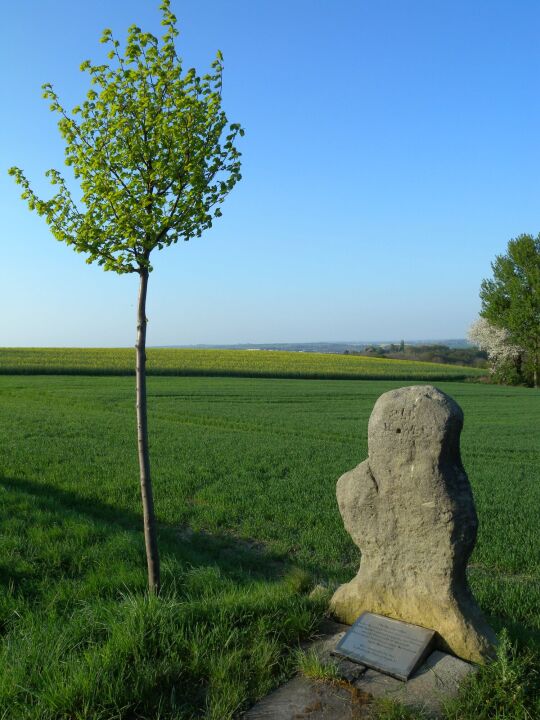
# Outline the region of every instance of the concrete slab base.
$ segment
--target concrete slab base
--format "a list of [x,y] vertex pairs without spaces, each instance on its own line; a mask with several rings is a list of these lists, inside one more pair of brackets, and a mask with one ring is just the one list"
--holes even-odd
[[324,636],[306,648],[314,650],[322,661],[336,663],[342,681],[337,683],[310,680],[299,675],[263,699],[244,715],[246,720],[357,720],[370,718],[370,700],[386,698],[401,703],[408,707],[420,709],[429,717],[435,718],[439,717],[445,701],[456,696],[461,683],[476,667],[446,653],[434,651],[406,683],[359,664],[332,656],[332,652],[349,626],[327,622]]
[[362,720],[368,717],[365,713],[367,698],[363,701],[354,694],[353,689],[339,685],[310,680],[301,676],[297,676],[259,702],[243,717],[247,720]]
[[438,718],[445,700],[456,697],[461,683],[470,673],[475,671],[474,666],[448,654],[438,651],[434,651],[406,683],[368,668],[353,685],[376,698],[387,698],[407,706],[421,709],[430,717]]

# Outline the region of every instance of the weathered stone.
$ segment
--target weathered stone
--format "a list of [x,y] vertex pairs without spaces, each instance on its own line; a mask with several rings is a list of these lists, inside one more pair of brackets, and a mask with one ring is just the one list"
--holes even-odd
[[368,459],[340,478],[337,484],[338,505],[346,528],[362,552],[360,570],[352,581],[339,587],[330,602],[334,615],[345,623],[352,623],[365,610],[437,630],[439,647],[467,660],[482,662],[492,654],[495,635],[483,618],[469,588],[466,576],[466,565],[475,544],[478,523],[470,485],[460,458],[459,441],[464,415],[454,400],[432,386],[412,386],[384,393],[376,403],[368,424]]

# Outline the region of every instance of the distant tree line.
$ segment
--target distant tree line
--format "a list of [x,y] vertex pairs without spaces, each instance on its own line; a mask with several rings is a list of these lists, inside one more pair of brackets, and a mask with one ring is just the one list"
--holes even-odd
[[476,347],[470,348],[452,348],[443,344],[435,344],[407,345],[403,340],[398,344],[381,345],[373,344],[360,351],[345,351],[345,354],[369,356],[373,357],[408,360],[450,364],[477,367],[487,367],[487,360],[488,356],[486,352]]

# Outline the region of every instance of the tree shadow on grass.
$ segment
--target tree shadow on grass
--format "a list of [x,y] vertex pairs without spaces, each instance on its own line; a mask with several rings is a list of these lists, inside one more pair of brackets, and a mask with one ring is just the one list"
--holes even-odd
[[[277,582],[299,570],[316,579],[328,580],[330,574],[319,566],[300,561],[291,561],[289,557],[271,551],[263,544],[252,540],[194,530],[187,526],[159,523],[159,541],[163,564],[179,572],[191,568],[216,568],[222,577],[229,579],[240,587],[254,581]],[[26,479],[0,476],[0,487],[28,497],[37,522],[46,520],[60,528],[67,519],[75,519],[88,525],[102,537],[107,539],[120,534],[127,534],[139,557],[138,568],[144,568],[145,562],[142,515],[94,498],[82,496],[47,483],[40,483]],[[83,580],[86,573],[77,566],[71,567],[69,561],[51,568],[41,560],[34,569],[21,569],[0,561],[0,584],[11,591],[18,591],[29,600],[42,594],[38,583],[45,578],[51,581],[65,579]],[[513,639],[540,649],[540,631],[521,622],[514,622],[511,618],[489,617],[496,632],[506,626]],[[116,586],[113,579],[104,592],[111,593],[126,589],[121,580]],[[9,503],[4,502],[4,513],[10,513]],[[114,575],[114,558],[110,556],[112,574]],[[24,521],[31,524],[35,518],[28,517]],[[119,557],[120,564],[125,558]]]
[[529,626],[522,622],[515,621],[508,617],[502,618],[491,615],[487,615],[487,619],[490,624],[498,635],[505,629],[508,633],[511,641],[521,646],[526,646],[540,653],[540,630]]
[[[260,543],[227,535],[212,534],[204,531],[194,531],[186,526],[158,523],[160,549],[163,563],[187,567],[216,566],[223,575],[240,584],[256,580],[269,581],[278,581],[295,567],[286,556],[275,553]],[[24,519],[27,526],[34,522],[43,526],[65,527],[69,535],[69,520],[89,526],[104,538],[110,538],[117,534],[128,534],[141,555],[141,568],[145,564],[142,514],[138,514],[92,497],[85,497],[68,490],[64,490],[47,483],[41,483],[26,479],[0,476],[0,485],[4,490],[16,492],[19,500],[22,494],[29,499],[29,516]],[[0,567],[0,583],[13,586],[31,580],[34,574],[30,571],[20,572],[3,564]],[[69,563],[63,567],[59,565],[54,571],[44,566],[43,571],[52,579],[56,576],[63,577],[85,573],[70,572]],[[9,498],[5,499],[3,513],[10,513]]]
[[[4,528],[4,556],[0,556],[0,599],[3,585],[10,603],[0,604],[0,633],[9,634],[11,645],[5,644],[33,696],[26,698],[22,686],[11,689],[10,701],[31,704],[28,717],[41,717],[39,708],[59,691],[66,717],[72,715],[72,698],[61,688],[68,687],[76,699],[81,691],[90,703],[104,703],[103,708],[134,707],[122,717],[153,717],[156,706],[174,706],[175,718],[203,717],[207,703],[216,695],[226,697],[228,683],[234,690],[239,662],[242,666],[241,693],[252,701],[268,688],[269,677],[279,681],[284,666],[278,659],[314,629],[320,611],[295,580],[295,565],[258,543],[161,523],[158,536],[164,571],[163,603],[146,594],[145,559],[142,519],[138,513],[49,484],[0,475],[0,492],[4,500],[0,513],[0,523]],[[39,672],[28,679],[25,674],[33,653],[45,640],[51,648],[64,647],[73,665],[63,673],[64,656],[53,655],[45,685]],[[107,665],[107,674],[97,673],[89,688],[79,669],[88,661],[101,668],[102,659]],[[31,637],[29,645],[21,641],[22,637]]]

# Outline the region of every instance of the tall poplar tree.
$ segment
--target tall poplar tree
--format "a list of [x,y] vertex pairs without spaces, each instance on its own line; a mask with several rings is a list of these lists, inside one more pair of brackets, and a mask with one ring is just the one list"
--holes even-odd
[[108,57],[112,64],[95,65],[85,60],[80,69],[89,74],[91,85],[84,102],[67,113],[50,83],[43,86],[44,97],[51,101],[50,109],[60,115],[58,126],[65,142],[65,161],[79,181],[82,193],[80,202],[75,202],[62,175],[55,169],[45,173],[58,191],[49,201],[38,198],[20,168],[12,167],[9,172],[23,189],[22,197],[31,209],[43,216],[57,239],[88,255],[86,263],[96,262],[108,271],[139,274],[136,347],[136,406],[138,452],[149,585],[151,592],[159,592],[160,572],[148,444],[146,389],[146,301],[152,251],[200,236],[220,214],[219,206],[240,178],[240,154],[234,143],[243,130],[238,123],[229,124],[221,105],[223,58],[219,51],[209,73],[199,77],[193,68],[185,71],[175,49],[176,19],[167,0],[160,5],[165,32],[161,40],[134,25],[130,27],[123,55],[110,29],[104,31],[101,42],[110,46]]

